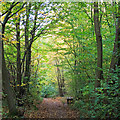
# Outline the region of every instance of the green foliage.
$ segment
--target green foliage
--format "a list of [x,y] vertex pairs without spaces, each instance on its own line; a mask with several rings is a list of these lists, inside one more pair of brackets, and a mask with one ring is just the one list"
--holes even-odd
[[[115,83],[109,81],[109,86],[105,81],[103,86],[102,84],[102,87],[100,87],[95,90],[90,88],[90,90],[88,86],[91,86],[91,83],[86,86],[82,89],[82,95],[81,99],[76,101],[73,107],[74,107],[80,110],[81,111],[81,115],[83,118],[87,116],[89,118],[99,118],[103,119],[108,118],[118,118],[120,117],[119,108],[118,103],[119,105],[119,89],[120,91],[119,86],[118,79],[116,79],[116,80]],[[118,78],[114,76],[118,75],[116,73],[112,74],[113,77]],[[114,80],[115,80],[115,79],[111,79]]]
[[[26,100],[29,104],[33,103],[34,99],[39,100],[43,99],[40,97],[55,97],[58,93],[58,84],[57,77],[63,75],[58,75],[57,70],[59,68],[64,70],[63,74],[65,82],[65,96],[73,96],[76,100],[73,107],[79,109],[81,114],[81,117],[86,118],[101,118],[105,119],[106,117],[115,118],[120,117],[118,110],[119,98],[119,80],[120,72],[119,66],[114,69],[109,70],[112,56],[113,54],[113,49],[116,32],[115,32],[117,20],[114,15],[116,15],[117,10],[118,6],[117,4],[112,5],[108,3],[103,3],[99,4],[99,10],[101,22],[101,29],[103,48],[103,69],[98,68],[99,70],[103,70],[104,79],[100,81],[102,87],[94,88],[96,79],[97,57],[97,50],[94,29],[93,8],[93,3],[74,2],[56,3],[51,3],[43,5],[40,1],[39,3],[31,3],[31,9],[29,13],[29,19],[26,19],[26,10],[24,7],[18,14],[21,16],[14,15],[7,23],[5,28],[4,49],[4,53],[6,65],[9,72],[11,76],[10,80],[10,84],[14,89],[16,96],[18,95],[17,88],[19,85],[17,79],[17,52],[16,29],[16,23],[18,22],[16,18],[19,18],[21,26],[20,29],[20,47],[21,77],[21,86],[25,86],[26,90],[28,85],[30,95],[24,97],[20,100],[23,102]],[[28,23],[28,34],[29,39],[28,43],[30,44],[30,41],[33,36],[33,29],[35,26],[35,34],[32,45],[31,49],[30,72],[30,80],[23,84],[29,77],[24,77],[26,66],[25,62],[27,58],[23,61],[24,56],[26,48],[25,41],[25,26],[27,21]],[[12,3],[7,2],[2,5],[3,8],[2,12],[4,13],[9,8]],[[16,12],[16,10],[22,6],[22,3],[20,3],[12,9],[12,13]],[[36,21],[34,20],[35,12],[37,12],[36,25],[32,24]],[[56,64],[56,59],[60,60],[60,64]],[[1,20],[3,22],[5,15],[3,15]],[[42,34],[39,33],[43,30]],[[19,100],[19,98],[16,99]]]
[[44,85],[41,91],[41,96],[44,97],[53,97],[57,95],[58,93],[56,89],[50,84],[48,85]]

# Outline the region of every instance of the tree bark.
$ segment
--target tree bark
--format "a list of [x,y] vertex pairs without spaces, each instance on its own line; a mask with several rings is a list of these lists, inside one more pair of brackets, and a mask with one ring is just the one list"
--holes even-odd
[[[120,61],[116,58],[118,58],[117,55],[118,54],[119,54],[120,45],[119,40],[120,42],[120,9],[119,11],[120,7],[120,1],[119,3],[118,6],[119,4],[118,13],[117,21],[116,25],[117,23],[116,28],[116,35],[114,44],[113,55],[111,61],[110,67],[111,71],[115,69],[115,67],[119,62]],[[118,55],[118,56],[119,56],[120,55]]]
[[[117,29],[118,35],[118,66],[120,70],[120,2],[118,4],[118,25]],[[119,75],[118,76],[120,81],[120,71],[119,72]]]
[[[31,3],[29,3],[28,7],[26,9],[26,19],[25,34],[25,47],[27,51],[26,54],[26,62],[25,73],[25,77],[24,75],[25,79],[25,84],[27,84],[27,90],[29,93],[29,86],[28,82],[30,81],[30,71],[31,57],[31,48],[33,41],[34,43],[34,39],[36,36],[35,35],[36,27],[36,23],[38,12],[37,3],[35,3],[35,12],[34,21],[33,28],[29,33],[29,16],[31,7]],[[29,35],[31,32],[31,37],[29,41]]]
[[[120,67],[120,1],[118,4],[118,15],[116,17],[117,20],[116,25],[116,31],[115,40],[114,44],[113,53],[110,66],[110,73],[113,73],[116,68],[116,65],[119,69]],[[120,80],[120,75],[118,75],[118,76]],[[108,80],[107,83],[109,80],[108,78]]]
[[102,39],[100,27],[99,14],[98,6],[98,2],[94,2],[94,24],[96,37],[97,47],[97,65],[96,76],[97,80],[95,82],[95,88],[98,87],[100,87],[100,80],[104,79],[103,78],[103,72],[102,68],[103,58],[103,52],[102,43]]
[[[13,90],[12,89],[10,85],[10,75],[6,67],[6,65],[4,55],[4,51],[3,40],[2,42],[2,75],[3,85],[4,91],[7,95],[7,98],[9,110],[10,114],[17,114],[17,111],[15,103],[16,103],[14,96]],[[2,38],[4,38],[5,24],[2,24]]]
[[21,81],[21,58],[20,45],[20,16],[19,14],[19,18],[16,19],[16,34],[17,48],[17,85],[19,85],[17,89],[18,93],[19,98],[20,97],[20,93],[21,89],[20,91]]
[[26,4],[26,19],[25,32],[25,50],[27,50],[26,53],[26,62],[25,69],[24,82],[26,84],[27,90],[26,92],[29,91],[29,87],[28,83],[30,79],[30,66],[31,52],[31,47],[27,47],[29,46],[29,16],[31,7],[31,3],[30,2],[27,6]]
[[59,63],[58,59],[56,59],[57,71],[56,70],[57,74],[57,78],[59,91],[59,94],[62,98],[64,96],[63,91],[64,84],[63,86],[63,84],[64,78],[62,78],[60,68],[58,67]]
[[[10,114],[17,114],[18,112],[16,108],[16,101],[14,97],[14,93],[10,85],[10,74],[8,70],[7,70],[4,54],[4,48],[3,39],[2,41],[2,78],[3,86],[4,90],[7,95],[8,106]],[[10,14],[12,13],[11,10],[20,2],[14,3],[16,2],[13,2],[10,7],[4,14],[6,14],[2,24],[2,38],[4,38],[5,28],[5,26],[7,22],[9,19],[10,18],[18,12],[24,7],[25,3],[23,3],[23,5],[20,9],[15,12],[16,13]]]

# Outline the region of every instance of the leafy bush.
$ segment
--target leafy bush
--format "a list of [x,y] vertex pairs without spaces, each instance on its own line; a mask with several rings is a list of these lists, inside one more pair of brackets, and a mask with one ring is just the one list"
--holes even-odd
[[114,84],[110,84],[108,85],[107,83],[103,85],[105,86],[100,87],[95,90],[89,90],[89,85],[85,87],[82,89],[83,99],[79,100],[75,102],[73,107],[77,108],[78,109],[79,109],[82,114],[81,116],[84,118],[86,117],[91,118],[99,118],[103,119],[108,118],[118,118],[120,117],[119,108],[119,85],[117,81],[118,79],[115,80],[115,83]]

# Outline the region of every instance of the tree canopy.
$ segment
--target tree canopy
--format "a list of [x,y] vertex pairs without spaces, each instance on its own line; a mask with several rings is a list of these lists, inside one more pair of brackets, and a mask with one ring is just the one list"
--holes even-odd
[[[27,106],[34,105],[29,108],[35,107],[33,101],[35,100],[42,101],[42,98],[54,98],[59,96],[66,99],[68,97],[73,98],[73,103],[71,107],[78,110],[80,114],[79,118],[98,118],[102,119],[109,118],[119,118],[120,116],[118,109],[119,100],[120,62],[120,2],[93,2],[89,3],[83,2],[1,2],[2,12],[1,18],[2,32],[1,31],[2,38],[2,76],[3,94],[2,92],[3,100],[3,111],[2,113],[4,118],[17,116],[20,117],[22,113],[25,118],[25,114],[21,112],[21,108],[25,110]],[[7,105],[7,110],[5,109]],[[75,113],[76,117],[78,117]]]

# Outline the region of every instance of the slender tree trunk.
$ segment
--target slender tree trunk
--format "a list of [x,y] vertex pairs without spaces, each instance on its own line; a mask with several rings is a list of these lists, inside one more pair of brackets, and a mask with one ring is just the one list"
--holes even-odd
[[116,26],[116,35],[114,44],[113,55],[111,61],[110,67],[111,71],[110,69],[111,73],[113,69],[114,71],[115,70],[115,66],[119,63],[119,59],[118,61],[117,57],[118,59],[117,54],[119,57],[118,52],[119,54],[119,50],[120,46],[119,48],[120,42],[119,44],[120,38],[120,1],[119,3],[118,6],[119,4],[118,13],[118,18],[116,15],[117,19],[116,17],[117,21]]
[[[62,79],[61,72],[59,67],[57,66],[57,78],[59,91],[59,94],[62,98],[64,96],[62,86],[63,88]],[[56,65],[60,65],[59,64],[59,61],[57,59],[56,61]]]
[[[118,66],[120,70],[120,2],[118,4],[119,8],[118,6],[118,25],[117,29],[118,35]],[[120,71],[119,72],[119,76],[118,74],[119,80],[120,82]]]
[[[32,44],[34,41],[36,26],[36,22],[38,13],[38,9],[36,4],[38,3],[35,3],[35,12],[34,23],[33,28],[30,33],[29,30],[29,16],[31,7],[31,3],[30,2],[26,9],[26,19],[25,34],[25,48],[27,49],[26,58],[26,62],[25,73],[25,77],[24,75],[25,79],[25,83],[27,84],[27,90],[29,93],[29,86],[28,82],[30,81],[30,71],[31,57],[31,48]],[[31,32],[31,37],[32,36],[30,39],[30,42],[29,39],[29,35]]]
[[76,51],[74,54],[75,59],[74,64],[74,72],[75,80],[74,78],[75,82],[75,98],[77,98],[78,94],[78,78],[77,80],[78,76],[77,67],[77,62],[76,57],[77,59]]
[[39,65],[39,59],[36,61],[38,61],[37,68],[35,72],[35,78],[37,78],[38,69]]
[[17,90],[19,94],[18,96],[20,97],[21,95],[20,96],[21,92],[20,94],[21,89],[20,91],[21,81],[21,59],[20,46],[20,15],[18,19],[17,17],[16,24],[16,33],[17,47],[17,84],[19,85]]
[[102,39],[100,27],[99,14],[98,6],[98,2],[94,2],[94,24],[96,37],[97,47],[97,66],[96,75],[97,79],[95,83],[95,88],[98,87],[100,87],[100,80],[104,79],[103,78],[103,72],[102,68],[103,58],[103,52],[102,43]]
[[[2,119],[2,91],[3,93],[2,88],[2,62],[0,62],[0,119]],[[0,56],[0,61],[2,61],[2,35],[0,35],[0,53],[1,51]],[[0,32],[1,34],[1,30],[0,28]],[[1,29],[1,24],[0,27]]]
[[64,71],[62,67],[62,74],[61,72],[62,78],[62,85],[63,97],[65,93],[65,84]]
[[[120,68],[120,1],[118,4],[118,15],[116,17],[117,20],[116,25],[116,33],[115,40],[114,44],[113,53],[110,66],[110,73],[113,73],[116,68],[116,66]],[[118,75],[119,77],[120,80],[120,75]],[[109,82],[109,79],[108,80]]]
[[29,17],[31,5],[29,2],[29,5],[26,6],[26,19],[25,32],[25,49],[27,50],[26,53],[27,51],[26,56],[26,62],[25,69],[24,82],[26,84],[27,90],[26,92],[29,91],[29,87],[28,83],[30,78],[30,65],[31,51],[31,47],[27,47],[29,46]]

